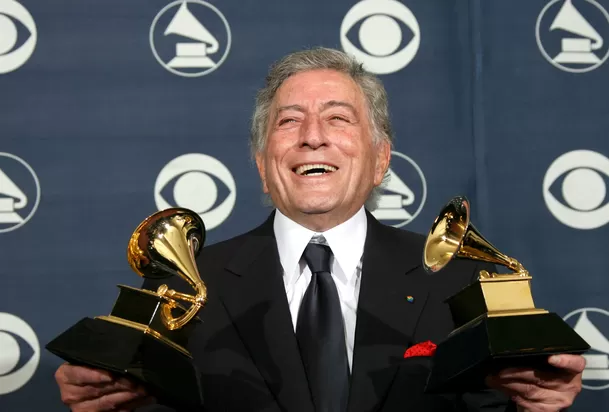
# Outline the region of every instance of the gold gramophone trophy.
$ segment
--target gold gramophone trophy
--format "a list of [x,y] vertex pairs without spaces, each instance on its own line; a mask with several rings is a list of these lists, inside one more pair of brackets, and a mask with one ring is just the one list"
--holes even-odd
[[[173,208],[155,213],[143,221],[134,232],[129,241],[127,251],[128,262],[133,270],[144,278],[161,279],[177,275],[196,291],[194,295],[177,292],[163,284],[155,292],[118,284],[120,291],[110,315],[83,319],[48,344],[46,349],[69,362],[107,370],[130,377],[143,383],[151,394],[157,397],[159,402],[172,406],[198,406],[203,404],[198,372],[186,347],[189,336],[199,319],[196,315],[206,302],[207,290],[198,272],[195,260],[205,240],[205,229],[203,221],[197,214],[187,209]],[[185,302],[191,306],[187,307],[177,301]]]
[[535,307],[531,290],[531,276],[518,261],[501,253],[479,233],[470,222],[470,203],[465,197],[454,197],[442,210],[433,223],[427,238],[423,254],[423,265],[428,273],[441,271],[452,259],[467,259],[502,265],[510,269],[511,273],[499,274],[481,270],[477,280],[446,300],[456,327],[444,341],[439,344],[433,357],[433,363],[426,390],[430,393],[467,391],[485,388],[484,379],[489,373],[496,372],[505,367],[531,367],[545,369],[552,368],[547,362],[549,355],[561,353],[581,354],[591,347],[566,323],[556,314]]

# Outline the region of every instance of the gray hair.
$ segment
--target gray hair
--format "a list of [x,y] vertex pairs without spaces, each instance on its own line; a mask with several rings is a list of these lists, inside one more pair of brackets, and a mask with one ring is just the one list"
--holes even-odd
[[[302,72],[314,70],[329,69],[348,75],[360,88],[365,98],[372,131],[373,142],[377,144],[384,140],[392,147],[393,141],[393,135],[390,120],[387,93],[381,81],[375,76],[365,71],[362,64],[344,52],[333,49],[320,47],[292,53],[284,57],[272,65],[267,76],[264,87],[257,92],[254,112],[252,118],[250,133],[250,145],[252,157],[263,150],[266,144],[271,104],[278,89],[289,77]],[[376,209],[382,189],[389,179],[386,174],[381,185],[374,188],[366,202],[366,207],[370,210]]]

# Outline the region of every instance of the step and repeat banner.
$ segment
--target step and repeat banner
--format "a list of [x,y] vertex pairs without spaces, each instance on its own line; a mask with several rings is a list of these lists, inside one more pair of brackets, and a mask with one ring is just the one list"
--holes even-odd
[[270,64],[290,52],[317,45],[337,48],[355,55],[369,71],[378,74],[388,90],[396,138],[389,180],[376,216],[386,224],[425,234],[442,206],[454,195],[467,195],[472,203],[473,223],[500,251],[519,260],[532,273],[535,305],[559,314],[590,343],[583,390],[572,411],[602,411],[609,407],[609,70],[609,0],[366,0],[360,1],[204,0],[0,0],[0,411],[63,411],[53,374],[62,361],[45,350],[43,345],[83,317],[108,314],[117,296],[116,284],[139,286],[142,280],[129,268],[126,257],[127,242],[135,227],[150,213],[172,206],[188,207],[200,214],[207,226],[207,245],[252,229],[268,216],[257,172],[249,156],[248,129],[256,90],[261,86]]

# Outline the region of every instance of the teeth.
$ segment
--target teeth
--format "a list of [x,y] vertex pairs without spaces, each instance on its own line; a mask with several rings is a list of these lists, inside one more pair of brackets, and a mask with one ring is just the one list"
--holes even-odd
[[[302,165],[298,167],[295,171],[298,175],[304,175],[315,176],[320,175],[327,172],[336,172],[337,168],[329,165],[323,164],[308,164],[306,165]],[[306,173],[312,170],[316,171],[311,173]],[[314,170],[319,169],[321,170]]]

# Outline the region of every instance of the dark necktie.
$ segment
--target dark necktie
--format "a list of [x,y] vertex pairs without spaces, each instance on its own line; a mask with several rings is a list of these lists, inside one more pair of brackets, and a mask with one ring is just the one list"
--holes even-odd
[[296,334],[310,387],[317,412],[337,412],[346,411],[349,388],[349,370],[345,342],[343,321],[338,292],[330,272],[330,258],[332,253],[329,247],[324,245],[309,243],[303,255],[312,273],[311,281],[306,291],[298,313]]

